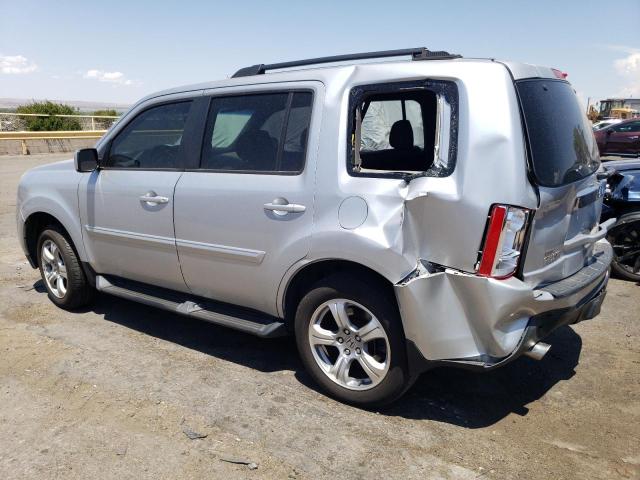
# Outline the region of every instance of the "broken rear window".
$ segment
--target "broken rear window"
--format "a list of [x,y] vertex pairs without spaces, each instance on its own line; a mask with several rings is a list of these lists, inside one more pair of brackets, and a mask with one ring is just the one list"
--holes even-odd
[[349,170],[352,175],[401,176],[420,174],[435,176],[447,175],[452,171],[455,154],[455,142],[451,141],[457,134],[453,119],[454,112],[457,112],[457,91],[451,82],[415,82],[396,84],[384,84],[355,88],[351,93],[351,142],[349,150]]

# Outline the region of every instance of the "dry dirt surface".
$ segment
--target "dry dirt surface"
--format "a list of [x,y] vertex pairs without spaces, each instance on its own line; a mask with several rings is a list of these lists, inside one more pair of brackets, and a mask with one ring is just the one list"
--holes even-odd
[[613,279],[600,317],[557,332],[551,337],[552,351],[539,363],[525,357],[486,375],[450,369],[431,370],[396,404],[379,412],[365,411],[338,403],[319,393],[303,370],[291,339],[264,340],[108,296],[99,296],[91,308],[71,313],[56,308],[47,298],[37,272],[31,269],[19,249],[15,231],[15,193],[19,176],[28,168],[63,158],[59,155],[0,158],[0,479],[48,478],[75,479],[304,478],[623,479],[640,477],[640,286]]

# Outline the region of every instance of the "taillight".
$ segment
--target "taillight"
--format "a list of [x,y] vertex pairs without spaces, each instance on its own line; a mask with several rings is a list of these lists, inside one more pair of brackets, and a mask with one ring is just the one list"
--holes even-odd
[[516,272],[525,241],[525,236],[530,210],[518,207],[503,205],[494,205],[491,209],[483,243],[477,274],[481,276],[503,279],[510,277]]

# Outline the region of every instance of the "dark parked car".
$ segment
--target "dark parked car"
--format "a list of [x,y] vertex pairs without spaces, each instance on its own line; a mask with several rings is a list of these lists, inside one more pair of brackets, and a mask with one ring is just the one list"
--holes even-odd
[[627,120],[611,126],[594,132],[599,150],[601,155],[617,154],[630,155],[640,155],[640,118],[635,119]]
[[616,217],[618,221],[609,230],[607,238],[613,247],[614,253],[612,268],[620,277],[635,281],[640,281],[640,161],[628,160],[607,162],[605,166],[608,175],[607,182],[607,191],[605,195],[601,221]]

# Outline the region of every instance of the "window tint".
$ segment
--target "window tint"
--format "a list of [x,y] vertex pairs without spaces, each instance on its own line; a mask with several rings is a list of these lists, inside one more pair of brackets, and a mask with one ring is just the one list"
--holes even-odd
[[522,109],[528,134],[534,172],[539,185],[551,187],[567,184],[585,177],[596,171],[600,165],[597,147],[591,125],[582,109],[570,84],[560,81],[536,79],[537,80],[522,80],[515,83],[521,101]]
[[613,131],[625,133],[628,132],[640,132],[640,122],[627,122],[629,123],[625,123],[619,124],[612,128],[615,130]]
[[300,172],[303,168],[311,114],[312,92],[284,92],[268,94],[255,94],[233,97],[221,97],[212,99],[206,128],[201,167],[207,169],[230,171]]
[[183,133],[190,108],[191,101],[163,105],[151,108],[141,113],[122,130],[113,141],[111,145],[107,162],[107,167],[145,169],[181,168],[182,139]]

